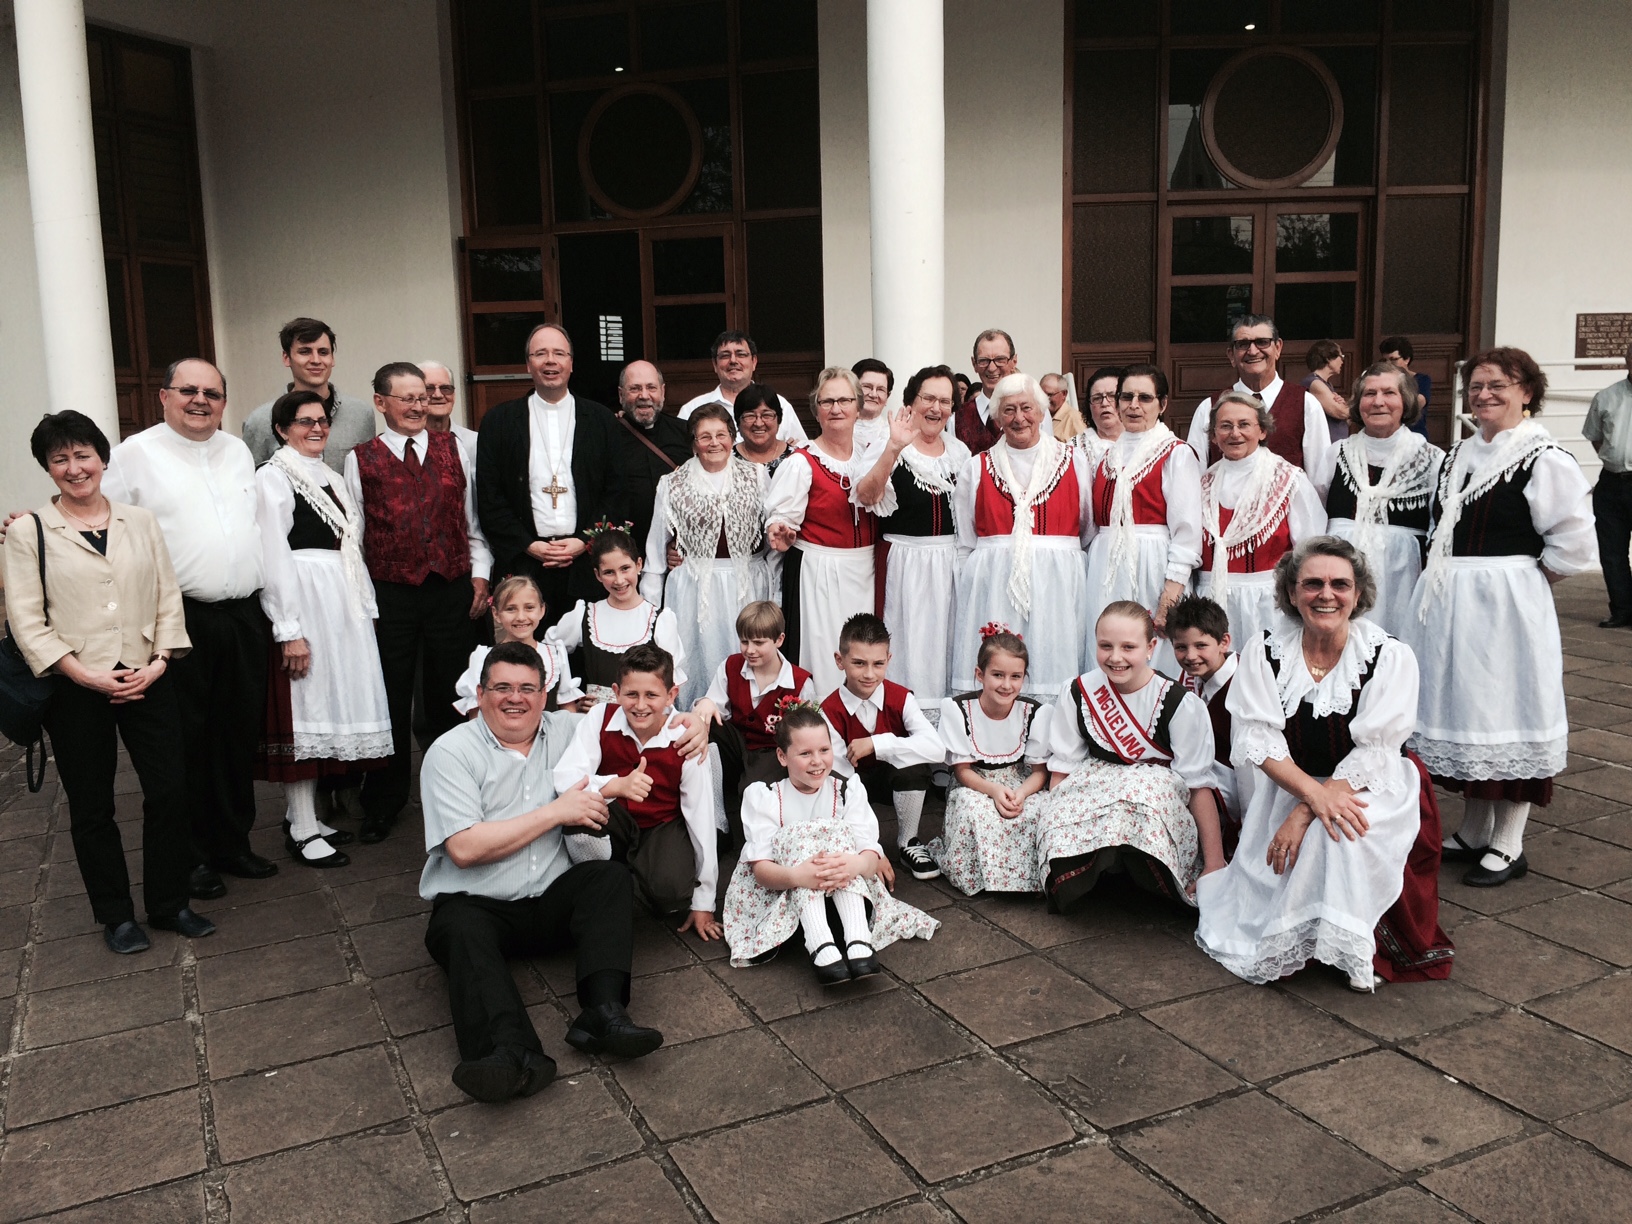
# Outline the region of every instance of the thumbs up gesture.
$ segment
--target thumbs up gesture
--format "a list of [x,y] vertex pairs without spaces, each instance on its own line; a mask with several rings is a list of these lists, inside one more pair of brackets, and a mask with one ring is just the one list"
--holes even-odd
[[616,779],[602,788],[602,793],[608,798],[615,798],[637,803],[643,801],[649,796],[654,784],[652,777],[646,771],[647,761],[643,755],[636,769],[629,774]]

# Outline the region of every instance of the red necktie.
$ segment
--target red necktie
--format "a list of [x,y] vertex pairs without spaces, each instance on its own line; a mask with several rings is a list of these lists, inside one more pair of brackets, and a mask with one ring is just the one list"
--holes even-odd
[[407,439],[405,443],[404,462],[409,471],[416,479],[420,476],[422,465],[416,453],[414,439]]

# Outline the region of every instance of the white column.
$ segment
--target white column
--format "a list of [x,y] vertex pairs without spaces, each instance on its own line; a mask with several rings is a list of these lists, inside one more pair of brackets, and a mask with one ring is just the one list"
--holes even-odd
[[943,16],[941,0],[867,0],[867,42],[871,249],[874,356],[892,365],[902,379],[921,366],[944,362],[945,264],[945,146]]
[[94,419],[113,443],[118,441],[118,414],[94,150],[83,0],[17,0],[14,13],[30,198],[34,231],[47,386],[51,411],[75,409]]

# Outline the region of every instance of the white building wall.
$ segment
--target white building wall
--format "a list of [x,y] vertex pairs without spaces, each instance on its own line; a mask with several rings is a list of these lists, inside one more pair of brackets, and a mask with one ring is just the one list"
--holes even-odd
[[16,37],[8,5],[0,29],[0,253],[0,369],[6,370],[7,390],[0,398],[0,478],[0,517],[11,510],[36,504],[54,488],[31,456],[27,442],[30,431],[47,408],[45,376],[39,357],[43,346],[17,69]]

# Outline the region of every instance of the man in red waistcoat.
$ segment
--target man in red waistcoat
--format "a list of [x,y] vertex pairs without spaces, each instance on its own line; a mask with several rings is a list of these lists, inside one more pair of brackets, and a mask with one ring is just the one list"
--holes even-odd
[[[1270,316],[1246,314],[1234,322],[1226,355],[1239,378],[1232,389],[1258,395],[1269,409],[1275,425],[1264,446],[1293,465],[1302,468],[1323,498],[1332,478],[1335,456],[1326,417],[1318,400],[1299,384],[1286,381],[1277,370],[1284,343]],[[1214,396],[1202,401],[1192,417],[1187,440],[1207,468],[1221,456],[1209,439]]]
[[385,419],[385,432],[353,449],[345,459],[345,481],[364,519],[363,555],[376,590],[379,611],[376,632],[393,731],[393,756],[386,768],[368,774],[361,800],[365,817],[360,840],[366,843],[382,841],[410,799],[412,714],[416,669],[423,668],[424,720],[433,738],[456,726],[455,686],[469,658],[470,621],[485,614],[492,554],[477,522],[472,480],[454,433],[428,431],[428,399],[423,371],[408,362],[383,365],[374,378],[375,406]]
[[990,448],[1002,434],[995,416],[990,394],[1000,379],[1016,371],[1017,361],[1013,340],[1004,330],[988,329],[976,337],[972,360],[981,384],[980,389],[958,407],[955,417],[955,434],[975,455]]

